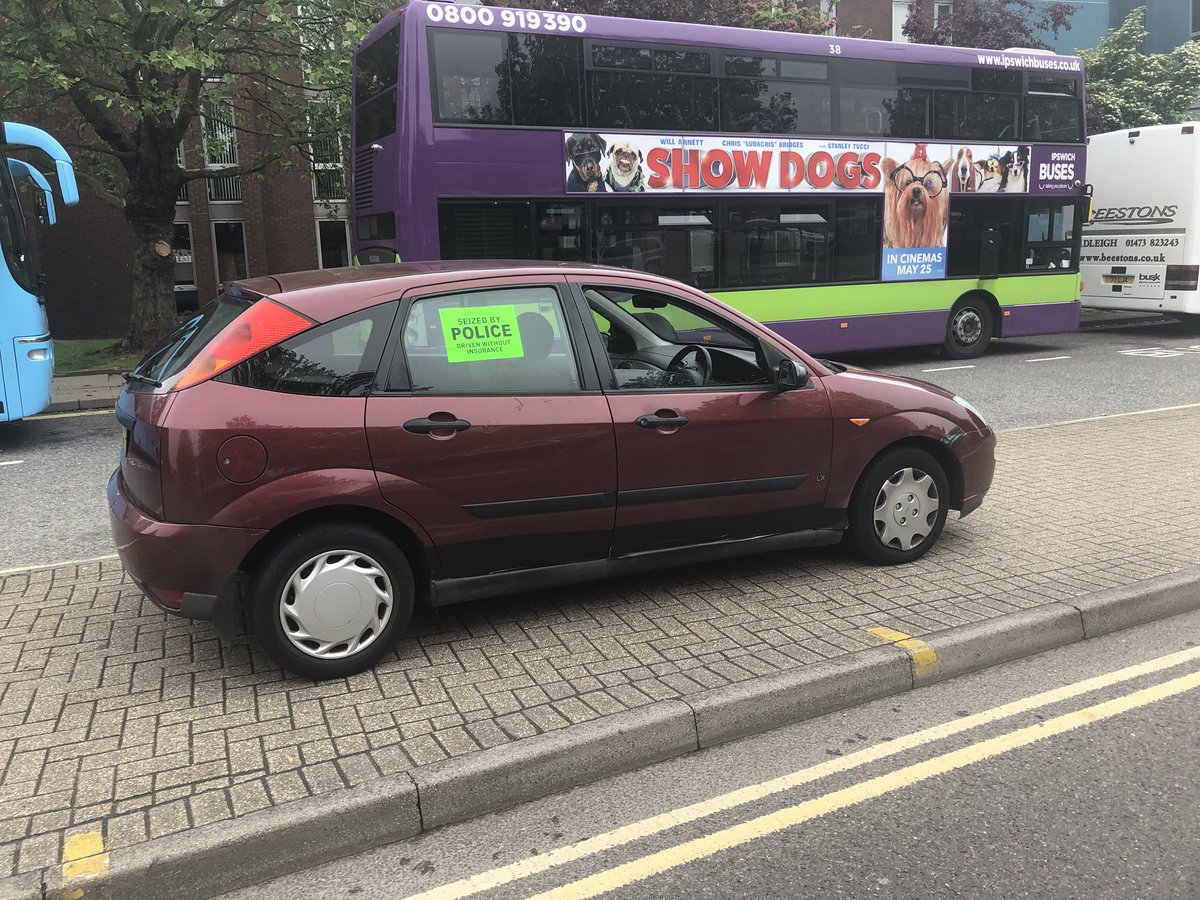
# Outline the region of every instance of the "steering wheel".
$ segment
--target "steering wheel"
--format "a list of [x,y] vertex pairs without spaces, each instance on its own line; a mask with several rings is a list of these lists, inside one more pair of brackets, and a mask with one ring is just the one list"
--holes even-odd
[[[667,372],[683,375],[689,378],[695,386],[702,386],[708,384],[713,370],[712,358],[708,350],[701,345],[689,344],[679,349],[666,368]],[[689,366],[683,361],[694,352],[696,356],[696,366]]]

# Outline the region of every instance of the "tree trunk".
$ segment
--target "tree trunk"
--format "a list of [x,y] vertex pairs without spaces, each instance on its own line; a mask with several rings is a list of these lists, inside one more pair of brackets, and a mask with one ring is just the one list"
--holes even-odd
[[130,328],[125,341],[131,350],[144,351],[152,348],[176,327],[176,314],[174,294],[174,257],[171,250],[174,234],[174,194],[171,203],[163,209],[162,204],[126,204],[125,215],[134,237]]

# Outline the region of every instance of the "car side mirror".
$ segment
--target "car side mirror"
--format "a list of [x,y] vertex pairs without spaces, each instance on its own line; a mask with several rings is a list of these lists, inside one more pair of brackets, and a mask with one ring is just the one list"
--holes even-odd
[[785,390],[799,387],[807,383],[809,377],[806,367],[789,359],[782,359],[778,365],[776,375],[776,384],[780,389]]

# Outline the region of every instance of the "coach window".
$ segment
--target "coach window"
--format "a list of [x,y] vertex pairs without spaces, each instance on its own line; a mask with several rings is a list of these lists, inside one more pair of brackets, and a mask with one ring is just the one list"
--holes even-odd
[[1073,253],[1075,230],[1076,200],[1063,201],[1030,201],[1026,239],[1025,269],[1074,269],[1077,264]]
[[500,33],[460,30],[430,29],[436,116],[439,121],[454,123],[511,124],[511,81],[504,47],[505,35]]
[[403,331],[403,345],[413,390],[431,394],[453,393],[500,394],[524,393],[551,394],[577,391],[581,382],[557,291],[550,286],[530,286],[449,294],[415,300],[408,314]]
[[913,88],[868,87],[843,85],[838,88],[839,134],[907,138],[911,139],[926,138],[930,135],[929,109],[933,91]]
[[599,225],[596,232],[595,260],[603,264],[619,266],[665,276],[700,287],[712,287],[715,283],[716,241],[715,215],[712,207],[653,207],[646,205],[604,205],[599,208]]
[[711,74],[711,56],[708,52],[639,46],[592,44],[587,74],[588,122],[592,128],[639,128],[699,131],[716,130],[716,80]]
[[999,245],[999,259],[998,274],[1010,274],[1024,272],[1026,268],[1023,250],[1026,237],[1022,230],[1025,219],[1025,199],[992,195],[973,197],[966,195],[956,195],[950,209],[950,222],[948,230],[947,275],[978,277],[982,258],[981,248],[985,232],[990,232]]
[[721,233],[722,287],[815,283],[828,281],[832,242],[829,208],[827,203],[786,205],[782,207],[731,203],[726,208],[726,226]]
[[939,139],[1016,141],[1018,137],[1018,117],[1019,97],[999,94],[937,91],[935,103],[935,136]]
[[827,64],[823,61],[731,54],[724,59],[724,74],[720,83],[720,128],[724,131],[739,133],[828,133],[831,129],[831,92],[828,84],[817,82],[827,80]]
[[875,198],[860,198],[840,197],[835,200],[835,221],[833,251],[833,282],[871,281],[879,278],[882,241],[880,232],[882,207],[881,199]]
[[[539,34],[509,34],[505,72],[511,73],[511,90],[515,124],[530,126],[561,126],[584,121],[582,97],[582,39],[575,37]],[[501,80],[501,94],[508,86]]]

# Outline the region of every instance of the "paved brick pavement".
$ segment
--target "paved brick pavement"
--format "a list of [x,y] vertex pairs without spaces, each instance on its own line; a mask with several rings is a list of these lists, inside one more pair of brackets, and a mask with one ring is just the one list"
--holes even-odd
[[1200,541],[1199,409],[1004,433],[996,482],[985,506],[965,521],[951,520],[938,548],[917,564],[891,570],[860,566],[831,550],[776,554],[474,604],[418,618],[413,633],[374,672],[322,685],[284,678],[249,638],[224,651],[208,626],[169,618],[146,602],[115,561],[57,568],[0,578],[0,876],[58,863],[67,837],[101,828],[108,848],[121,847],[627,709],[818,661],[881,642],[864,629],[881,625],[917,635],[1192,567]]

